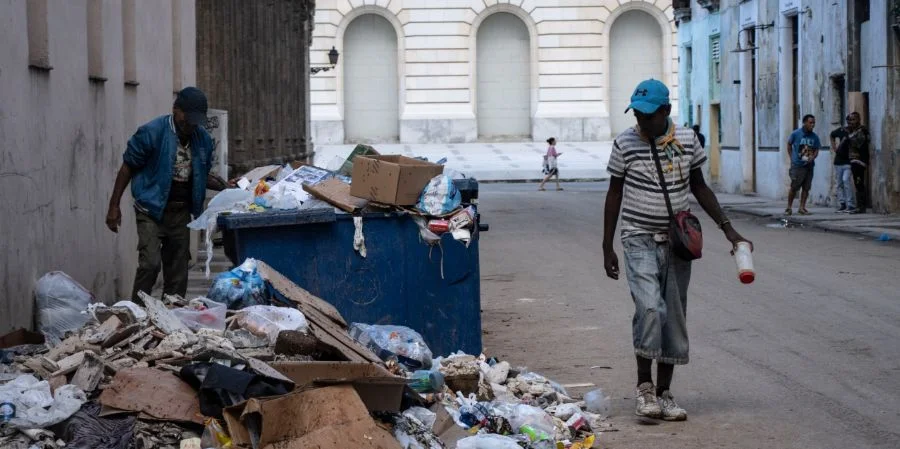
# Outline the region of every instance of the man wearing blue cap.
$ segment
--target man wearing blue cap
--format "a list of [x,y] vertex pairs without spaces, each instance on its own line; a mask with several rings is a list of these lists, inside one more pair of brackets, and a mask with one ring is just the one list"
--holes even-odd
[[105,223],[113,232],[117,232],[121,223],[120,200],[130,181],[136,216],[138,239],[139,262],[131,298],[140,303],[138,292],[151,293],[161,268],[163,272],[165,294],[185,296],[187,289],[190,248],[190,232],[187,226],[191,219],[201,214],[207,189],[222,190],[227,187],[225,181],[210,173],[214,148],[212,139],[203,127],[207,119],[207,100],[205,94],[196,87],[186,87],[177,94],[171,115],[163,115],[141,126],[128,141],[122,164],[117,175]]
[[[670,118],[671,108],[668,89],[661,81],[650,79],[640,83],[631,97],[631,103],[626,111],[633,110],[638,124],[616,137],[607,170],[611,176],[605,207],[603,249],[606,274],[613,279],[619,279],[618,259],[613,247],[613,239],[621,208],[622,222],[621,239],[624,250],[628,281],[635,307],[633,322],[633,341],[637,363],[636,415],[675,421],[685,420],[688,413],[675,402],[670,390],[675,364],[688,364],[688,341],[686,321],[686,303],[692,263],[674,254],[669,244],[669,227],[674,215],[689,209],[688,196],[689,190],[733,245],[746,240],[736,232],[721,209],[715,195],[705,183],[701,168],[708,158],[695,132],[689,128],[676,126]],[[655,358],[657,362],[657,382],[655,387],[652,376],[652,363]],[[670,213],[661,181],[663,177],[672,209]],[[655,163],[654,152],[659,159],[660,167]]]

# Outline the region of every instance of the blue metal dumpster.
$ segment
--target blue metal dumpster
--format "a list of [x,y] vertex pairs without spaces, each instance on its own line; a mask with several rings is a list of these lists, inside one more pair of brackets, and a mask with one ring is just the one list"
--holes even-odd
[[262,260],[303,288],[334,305],[348,322],[403,325],[419,331],[436,357],[460,350],[470,354],[480,354],[481,348],[479,238],[477,227],[469,247],[444,234],[440,244],[433,247],[420,240],[418,227],[409,215],[398,213],[375,213],[362,216],[367,257],[363,258],[353,249],[354,225],[352,216],[329,208],[220,216],[218,222],[225,235],[226,252],[235,264],[249,257]]

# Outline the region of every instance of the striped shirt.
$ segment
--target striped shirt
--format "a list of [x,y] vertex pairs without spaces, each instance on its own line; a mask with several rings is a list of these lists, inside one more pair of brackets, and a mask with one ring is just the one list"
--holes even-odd
[[[642,139],[633,127],[616,137],[607,168],[608,173],[613,177],[624,178],[624,191],[622,209],[622,222],[621,237],[626,238],[634,235],[664,233],[668,230],[670,219],[661,187],[659,176],[651,152],[650,144]],[[675,135],[677,139],[684,147],[684,155],[675,154],[672,164],[672,170],[668,170],[669,161],[664,151],[659,152],[664,174],[674,214],[689,209],[688,199],[690,171],[701,167],[708,159],[693,129],[676,126]]]

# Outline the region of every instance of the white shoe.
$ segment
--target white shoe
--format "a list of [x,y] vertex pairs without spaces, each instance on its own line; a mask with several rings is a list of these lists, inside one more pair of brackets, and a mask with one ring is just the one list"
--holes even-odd
[[667,421],[683,421],[687,419],[687,411],[678,406],[669,390],[665,390],[659,397],[658,400],[659,406],[661,410],[662,418]]
[[650,382],[646,382],[638,385],[636,392],[636,408],[635,415],[653,418],[658,418],[662,416],[662,410],[655,394],[655,386]]

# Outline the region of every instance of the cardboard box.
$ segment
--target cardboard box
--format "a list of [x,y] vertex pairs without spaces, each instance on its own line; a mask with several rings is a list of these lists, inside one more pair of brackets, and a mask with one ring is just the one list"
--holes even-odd
[[9,348],[15,346],[30,344],[45,344],[45,339],[43,334],[30,331],[23,328],[21,328],[0,337],[0,348]]
[[356,392],[348,384],[302,391],[297,391],[279,397],[252,399],[224,410],[224,417],[231,437],[235,446],[257,449],[320,449],[343,448],[400,449],[400,445],[395,438],[374,422]]
[[361,156],[376,156],[381,154],[371,146],[362,144],[358,144],[345,160],[338,172],[340,174],[346,176],[351,176],[353,172],[353,162],[356,157]]
[[351,384],[369,411],[399,412],[406,380],[392,374],[382,367],[372,363],[350,362],[313,362],[274,362],[269,365],[280,372],[299,387],[318,385]]
[[386,156],[359,156],[354,159],[351,192],[353,196],[391,205],[408,206],[416,204],[423,190],[431,179],[443,173],[443,166],[398,155]]

